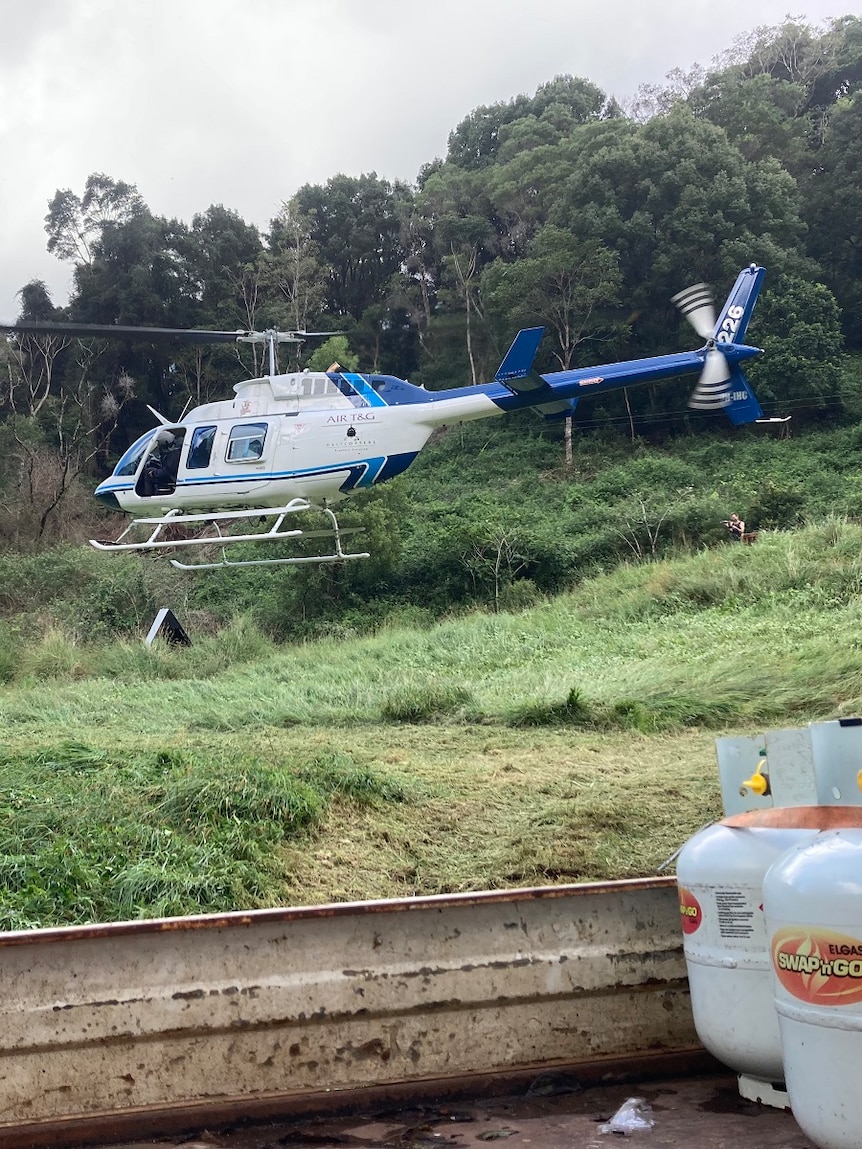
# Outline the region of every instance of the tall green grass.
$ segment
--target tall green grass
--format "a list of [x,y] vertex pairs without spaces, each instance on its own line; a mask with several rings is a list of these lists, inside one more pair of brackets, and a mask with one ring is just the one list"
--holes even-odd
[[585,581],[574,590],[521,613],[461,615],[419,630],[384,627],[375,635],[348,641],[333,638],[277,648],[246,616],[186,649],[121,640],[89,644],[54,627],[22,654],[0,695],[0,719],[11,729],[87,731],[121,725],[173,733],[326,726],[353,723],[493,722],[517,725],[547,723],[610,729],[662,730],[698,726],[714,729],[737,723],[851,710],[862,704],[862,609],[862,525],[832,518],[793,532],[763,532],[755,546],[722,545],[678,558],[628,564]]

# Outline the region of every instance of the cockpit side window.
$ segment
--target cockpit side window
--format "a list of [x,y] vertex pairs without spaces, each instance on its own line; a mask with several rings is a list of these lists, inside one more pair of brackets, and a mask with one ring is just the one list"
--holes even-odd
[[230,433],[226,457],[228,462],[241,462],[258,460],[262,457],[267,428],[267,423],[250,423],[233,427]]
[[131,476],[135,474],[144,455],[156,432],[155,428],[149,431],[129,447],[119,460],[113,472],[115,476]]
[[186,469],[203,469],[209,466],[217,428],[213,426],[196,427],[193,433],[186,464]]

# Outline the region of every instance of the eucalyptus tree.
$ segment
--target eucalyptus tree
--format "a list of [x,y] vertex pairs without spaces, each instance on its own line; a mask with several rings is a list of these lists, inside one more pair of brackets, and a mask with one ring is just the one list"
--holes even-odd
[[486,188],[484,173],[446,164],[426,180],[418,198],[420,210],[431,223],[431,240],[441,268],[436,297],[443,308],[463,315],[465,346],[471,381],[477,383],[480,375],[480,356],[475,340],[475,323],[484,318],[479,289],[481,271],[496,253],[497,234],[494,224],[492,206]]
[[261,257],[268,284],[278,299],[286,319],[285,328],[295,330],[307,330],[317,322],[317,317],[323,313],[326,294],[327,271],[320,258],[319,246],[312,237],[312,223],[300,209],[296,197],[284,203],[275,218],[271,221],[267,252]]
[[[2,407],[7,413],[18,414],[30,419],[38,415],[56,389],[55,378],[62,363],[62,354],[73,342],[68,336],[53,334],[27,334],[10,339],[2,338],[6,371],[2,393]],[[63,310],[54,306],[44,280],[33,280],[20,289],[21,306],[19,319],[40,322],[55,322],[63,318]]]
[[[570,232],[547,224],[536,233],[525,256],[510,264],[499,258],[485,270],[482,277],[482,295],[488,308],[512,326],[544,325],[550,337],[554,370],[567,370],[575,365],[575,357],[588,346],[592,357],[608,353],[600,344],[620,341],[624,330],[616,316],[621,280],[617,253],[595,241],[579,239]],[[565,456],[567,467],[572,465],[572,436],[571,415],[565,418]]]
[[49,236],[47,248],[59,258],[78,264],[91,264],[94,257],[94,244],[101,239],[103,230],[107,225],[127,223],[136,216],[146,212],[146,206],[136,187],[123,181],[116,181],[102,173],[94,173],[86,178],[83,195],[79,196],[70,189],[58,189],[50,203],[44,226]]

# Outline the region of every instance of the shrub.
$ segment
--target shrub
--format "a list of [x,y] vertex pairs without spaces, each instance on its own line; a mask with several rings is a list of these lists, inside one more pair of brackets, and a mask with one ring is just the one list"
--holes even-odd
[[596,724],[598,713],[595,707],[586,700],[577,688],[572,688],[563,702],[533,702],[511,710],[506,719],[507,724],[514,727],[569,725],[578,726],[592,726]]

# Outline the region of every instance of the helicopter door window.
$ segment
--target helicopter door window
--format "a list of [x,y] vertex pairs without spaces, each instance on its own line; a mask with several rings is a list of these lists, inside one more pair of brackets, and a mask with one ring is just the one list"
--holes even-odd
[[227,451],[227,462],[243,462],[259,460],[262,456],[267,427],[266,423],[255,423],[236,426],[231,431]]
[[213,426],[198,427],[194,430],[186,464],[186,469],[203,469],[209,466],[217,428]]

